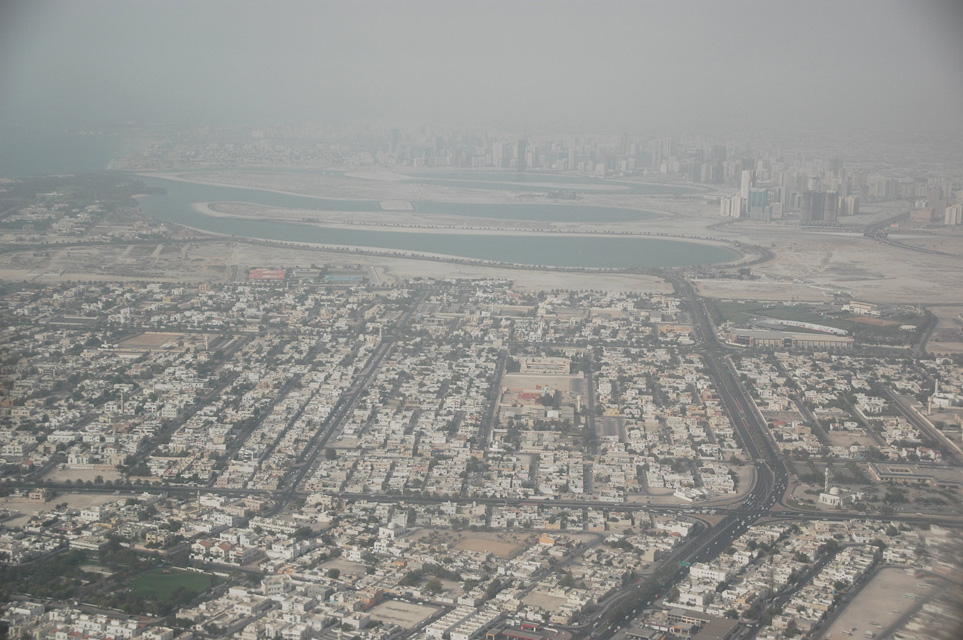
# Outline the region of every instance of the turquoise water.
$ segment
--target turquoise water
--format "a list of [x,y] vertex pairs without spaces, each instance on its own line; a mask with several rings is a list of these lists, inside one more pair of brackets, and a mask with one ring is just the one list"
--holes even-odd
[[[163,187],[167,194],[141,198],[141,210],[152,217],[217,233],[282,241],[295,241],[414,252],[424,252],[520,264],[583,267],[663,267],[724,262],[736,259],[739,254],[726,248],[658,238],[580,237],[567,235],[535,236],[412,233],[353,229],[333,229],[265,221],[218,218],[195,213],[190,203],[236,201],[285,208],[348,212],[381,211],[378,201],[321,199],[250,189],[202,185],[143,177],[145,184]],[[121,136],[34,131],[0,128],[0,178],[103,171],[124,148]],[[621,208],[526,203],[498,204],[414,202],[416,212],[493,219],[572,222],[610,222],[651,219],[657,214]],[[506,188],[494,182],[512,182],[512,187],[546,190],[528,182],[558,183],[560,187],[612,184],[632,193],[679,193],[689,190],[684,187],[622,183],[584,177],[509,173],[453,173],[411,178],[411,180],[488,188]]]
[[[667,267],[724,262],[739,258],[738,254],[726,248],[660,238],[584,237],[561,234],[548,236],[485,235],[465,233],[442,234],[354,229],[333,229],[307,225],[213,217],[197,213],[189,206],[195,202],[250,202],[269,206],[326,210],[368,211],[379,210],[376,201],[323,200],[250,189],[202,185],[144,177],[145,183],[167,189],[166,195],[144,197],[140,199],[141,210],[154,218],[223,234],[290,242],[305,242],[428,253],[529,265],[624,268],[641,267]],[[579,220],[601,220],[603,215],[647,215],[629,210],[562,205],[496,205],[427,203],[417,202],[418,211],[489,217],[510,217],[533,220],[558,219],[560,215],[580,216]]]
[[[510,203],[502,204],[419,202],[412,203],[418,213],[497,219],[570,222],[615,222],[651,219],[659,215],[651,212],[612,207],[592,207],[583,205]],[[172,204],[187,204],[201,202],[247,202],[269,206],[320,211],[381,212],[379,200],[353,200],[333,199],[284,194],[255,189],[206,185],[155,178],[139,178],[149,185],[165,188]]]

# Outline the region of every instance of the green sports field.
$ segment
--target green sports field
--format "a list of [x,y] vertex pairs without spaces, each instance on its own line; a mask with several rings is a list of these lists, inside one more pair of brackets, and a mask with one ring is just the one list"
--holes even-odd
[[213,582],[213,577],[207,574],[167,569],[154,569],[137,578],[131,585],[134,592],[149,598],[163,600],[169,599],[177,588],[181,587],[201,593],[211,586]]

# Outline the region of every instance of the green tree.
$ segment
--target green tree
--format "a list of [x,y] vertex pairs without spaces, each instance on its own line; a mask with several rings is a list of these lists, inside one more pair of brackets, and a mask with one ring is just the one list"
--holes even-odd
[[437,594],[441,592],[443,588],[441,581],[437,578],[430,578],[426,583],[424,589],[427,593],[432,594]]

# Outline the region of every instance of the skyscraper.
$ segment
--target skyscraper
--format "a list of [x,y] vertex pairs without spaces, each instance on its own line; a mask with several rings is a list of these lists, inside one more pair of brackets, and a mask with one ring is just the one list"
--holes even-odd
[[803,224],[815,224],[836,225],[840,207],[838,194],[834,192],[824,192],[808,190],[803,193],[800,221]]
[[754,171],[750,170],[743,170],[741,174],[741,188],[740,195],[744,200],[748,201],[750,189],[755,185],[754,176]]

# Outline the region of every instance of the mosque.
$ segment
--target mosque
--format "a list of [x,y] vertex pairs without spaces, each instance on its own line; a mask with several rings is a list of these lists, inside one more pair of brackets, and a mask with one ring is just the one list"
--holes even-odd
[[830,471],[827,465],[825,472],[824,491],[819,494],[818,503],[824,505],[837,508],[841,508],[850,504],[861,498],[863,494],[842,490],[838,487],[830,487]]

